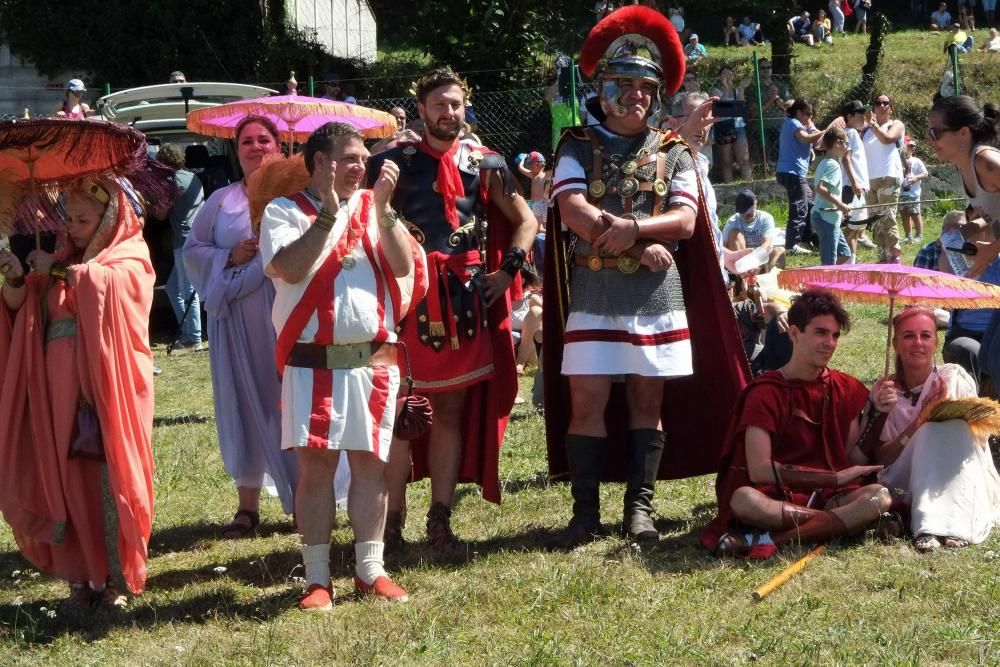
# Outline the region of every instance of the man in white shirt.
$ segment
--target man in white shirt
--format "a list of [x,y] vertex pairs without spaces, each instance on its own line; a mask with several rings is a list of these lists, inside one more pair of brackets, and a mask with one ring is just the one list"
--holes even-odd
[[770,272],[785,253],[785,247],[772,245],[778,231],[773,218],[768,212],[758,209],[756,196],[751,190],[745,190],[737,194],[735,202],[736,213],[727,220],[722,233],[724,245],[730,250],[737,251],[748,248],[770,247],[768,260],[762,272]]

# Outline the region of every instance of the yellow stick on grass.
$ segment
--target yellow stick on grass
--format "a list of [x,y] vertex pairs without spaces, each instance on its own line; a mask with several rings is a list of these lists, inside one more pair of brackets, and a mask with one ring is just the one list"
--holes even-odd
[[754,601],[758,602],[762,600],[772,592],[783,585],[795,575],[802,571],[812,559],[821,554],[825,551],[825,547],[821,545],[816,547],[805,556],[793,564],[789,566],[764,584],[753,591],[752,596]]

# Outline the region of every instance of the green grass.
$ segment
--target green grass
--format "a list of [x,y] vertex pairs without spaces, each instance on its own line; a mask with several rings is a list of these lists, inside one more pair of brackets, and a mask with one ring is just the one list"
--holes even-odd
[[[33,570],[20,558],[7,527],[0,528],[0,646],[5,664],[623,664],[866,663],[997,664],[1000,660],[1000,537],[956,553],[917,554],[906,541],[882,544],[869,538],[838,543],[762,604],[751,603],[750,592],[805,552],[794,548],[767,564],[715,561],[698,546],[697,533],[715,511],[711,476],[658,484],[656,503],[663,544],[649,553],[637,553],[619,538],[609,538],[568,553],[552,546],[571,514],[568,486],[547,484],[542,421],[529,407],[515,408],[500,462],[505,502],[499,507],[481,501],[475,488],[460,488],[454,527],[468,547],[453,560],[437,561],[422,542],[422,517],[429,501],[426,481],[411,490],[410,551],[388,563],[395,576],[411,593],[411,602],[395,607],[352,598],[349,562],[351,534],[344,520],[333,534],[332,568],[341,599],[331,614],[310,617],[294,609],[302,572],[296,542],[275,499],[263,502],[263,528],[256,538],[233,542],[218,539],[218,529],[234,511],[235,492],[223,469],[215,440],[207,353],[166,358],[161,347],[155,352],[164,372],[157,380],[157,421],[154,434],[156,518],[152,537],[149,588],[120,618],[68,616],[59,606],[65,585]],[[833,363],[870,383],[879,371],[885,337],[885,307],[851,307],[856,326],[843,340]],[[621,486],[603,486],[604,521],[620,521]],[[931,238],[941,226],[939,217],[928,225]]]

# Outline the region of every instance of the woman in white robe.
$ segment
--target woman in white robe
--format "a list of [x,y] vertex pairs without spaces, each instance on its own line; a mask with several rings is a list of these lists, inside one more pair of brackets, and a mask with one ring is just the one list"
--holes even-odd
[[928,552],[943,545],[954,548],[985,542],[995,524],[1000,523],[1000,479],[985,437],[974,434],[965,421],[958,419],[942,422],[921,421],[923,408],[942,399],[972,398],[977,396],[976,382],[956,363],[936,366],[934,360],[938,342],[934,314],[925,308],[907,308],[894,319],[894,347],[897,359],[897,374],[876,383],[872,390],[872,403],[881,408],[892,405],[887,415],[875,425],[881,428],[879,442],[868,453],[874,462],[887,465],[879,475],[879,481],[910,506],[910,526],[916,549]]

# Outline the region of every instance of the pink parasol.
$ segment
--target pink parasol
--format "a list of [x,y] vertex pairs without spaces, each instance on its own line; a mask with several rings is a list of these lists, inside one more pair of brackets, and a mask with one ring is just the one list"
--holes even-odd
[[868,303],[889,303],[889,319],[884,374],[888,374],[890,356],[893,312],[896,302],[946,308],[1000,308],[1000,287],[946,273],[904,265],[879,264],[867,265],[843,264],[845,265],[803,267],[784,271],[778,275],[778,284],[784,288],[799,291],[810,288],[828,289],[846,300]]
[[221,105],[194,110],[187,115],[187,127],[200,134],[224,138],[235,138],[235,126],[246,116],[251,114],[265,116],[274,122],[280,132],[286,133],[288,143],[304,142],[314,130],[329,122],[341,122],[354,127],[366,138],[382,138],[390,136],[396,131],[396,119],[391,114],[355,104],[299,95],[284,95],[235,101]]

